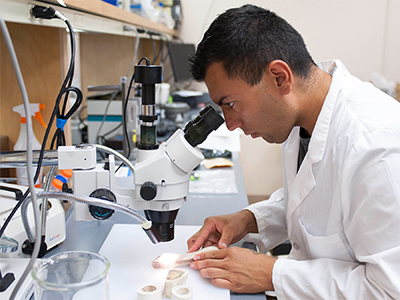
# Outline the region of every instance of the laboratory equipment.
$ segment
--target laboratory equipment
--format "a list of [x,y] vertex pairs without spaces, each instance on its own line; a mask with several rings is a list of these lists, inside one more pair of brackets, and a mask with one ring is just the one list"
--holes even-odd
[[49,258],[36,261],[31,273],[34,283],[35,299],[46,300],[62,299],[65,300],[85,300],[89,299],[104,300],[109,300],[108,275],[110,268],[110,263],[107,258],[101,255],[89,252],[81,251],[70,251],[55,255]]
[[[134,209],[144,210],[147,218],[152,221],[152,228],[158,233],[160,241],[171,241],[174,237],[174,221],[180,207],[182,207],[188,193],[190,173],[204,158],[200,150],[196,146],[204,141],[211,132],[219,127],[224,121],[222,117],[214,111],[213,107],[207,107],[201,111],[198,117],[188,123],[183,130],[179,129],[165,142],[160,145],[156,142],[156,137],[155,84],[161,82],[162,72],[161,66],[148,65],[135,65],[135,81],[142,84],[142,92],[140,138],[138,145],[138,154],[134,171],[134,181],[131,188],[118,187],[115,182],[115,163],[113,158],[109,160],[108,165],[92,165],[84,170],[76,170],[76,167],[83,169],[82,163],[86,163],[90,160],[96,161],[95,157],[85,157],[85,162],[78,158],[76,166],[69,164],[75,164],[75,155],[79,156],[84,149],[71,147],[59,148],[59,168],[74,168],[73,179],[74,193],[80,195],[88,195],[125,205]],[[76,203],[75,208],[75,220],[107,220],[113,214],[112,210]]]
[[[7,276],[10,278],[10,279],[6,279],[5,285],[7,285],[7,280],[13,279],[9,277],[12,276],[15,278],[7,288],[4,286],[5,290],[0,293],[0,299],[10,299],[12,292],[15,287],[18,280],[21,276],[26,268],[30,259],[26,258],[0,258],[0,269],[4,279]],[[15,299],[22,300],[30,300],[34,298],[32,298],[33,292],[33,283],[30,275],[23,283]],[[12,274],[14,275],[6,275],[8,274]]]
[[[222,118],[210,107],[203,109],[197,118],[187,124],[184,130],[179,129],[165,142],[160,145],[155,144],[155,138],[151,144],[147,127],[147,139],[144,148],[139,144],[138,157],[134,169],[134,181],[131,188],[120,187],[116,185],[115,174],[115,160],[110,157],[107,165],[95,164],[95,149],[69,146],[65,147],[59,147],[59,168],[74,168],[73,178],[74,193],[80,195],[90,195],[91,197],[104,199],[122,204],[135,209],[145,210],[147,216],[152,222],[153,226],[159,235],[162,241],[168,241],[174,239],[174,221],[179,209],[184,203],[188,191],[191,172],[204,158],[200,150],[196,146],[203,141],[216,125],[220,125]],[[111,210],[79,203],[75,203],[75,220],[104,220],[109,218],[114,214]],[[84,163],[86,170],[79,170],[75,168],[82,168]],[[81,155],[80,151],[86,151],[85,155]],[[141,137],[146,137],[142,132]],[[92,160],[92,164],[86,163]]]
[[[18,242],[14,239],[2,236],[1,238],[0,236],[0,253],[11,253],[17,251],[18,247]],[[0,268],[0,292],[4,292],[12,283],[15,279],[14,273],[9,272],[4,274],[4,277],[2,273]]]
[[[98,139],[102,139],[106,145],[115,149],[123,149],[126,156],[129,148],[133,151],[136,147],[136,141],[139,140],[139,125],[138,121],[140,98],[135,96],[130,93],[129,101],[125,104],[128,92],[129,80],[127,77],[121,77],[120,81],[120,85],[108,86],[89,86],[87,91],[94,92],[102,92],[104,93],[88,97],[87,101],[88,125],[88,143],[98,143]],[[129,147],[126,139],[120,139],[121,133],[120,127],[121,123],[128,133]]]
[[[59,200],[55,199],[48,199],[47,210],[47,215],[46,240],[47,248],[50,249],[54,247],[66,239],[65,212]],[[5,231],[5,236],[15,239],[18,243],[18,247],[17,251],[9,253],[0,253],[0,258],[15,258],[28,257],[23,251],[23,244],[28,238],[22,219],[20,210],[18,210],[8,225]],[[27,187],[13,184],[0,183],[0,225],[2,225],[10,212],[24,192],[27,190]],[[29,226],[32,232],[35,225],[32,206],[27,207],[27,217]],[[43,190],[37,189],[37,193]],[[41,210],[41,204],[39,206]]]
[[[140,139],[135,167],[132,166],[134,180],[129,187],[117,187],[115,176],[115,155],[126,160],[123,161],[128,165],[133,165],[114,150],[114,155],[110,155],[106,164],[97,164],[96,149],[102,147],[98,145],[59,146],[57,152],[59,169],[73,169],[73,178],[74,194],[103,199],[106,202],[115,202],[130,209],[144,210],[147,218],[150,222],[145,222],[141,225],[153,242],[168,241],[174,239],[174,222],[178,212],[185,202],[189,189],[190,172],[205,158],[197,145],[203,142],[211,132],[219,127],[225,120],[211,107],[204,108],[195,119],[187,123],[184,129],[179,129],[165,142],[159,145],[156,138],[155,84],[161,82],[162,72],[161,66],[153,66],[149,64],[135,66],[135,82],[142,84],[142,98],[140,120]],[[84,221],[95,220],[105,220],[112,216],[113,210],[99,206],[76,203],[74,211],[76,220]],[[88,203],[87,199],[80,201]]]

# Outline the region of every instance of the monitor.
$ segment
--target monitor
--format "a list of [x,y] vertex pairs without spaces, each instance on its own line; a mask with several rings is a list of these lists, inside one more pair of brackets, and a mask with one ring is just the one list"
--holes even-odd
[[188,81],[193,79],[191,73],[189,69],[189,56],[195,54],[195,44],[173,43],[168,43],[168,49],[172,68],[175,80],[175,82],[181,82]]

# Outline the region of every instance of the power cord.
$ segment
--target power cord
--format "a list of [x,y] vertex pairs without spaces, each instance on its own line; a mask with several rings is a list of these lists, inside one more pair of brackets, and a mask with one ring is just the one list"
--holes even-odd
[[[0,26],[11,60],[17,79],[24,105],[26,116],[31,116],[28,96],[17,58],[7,26],[3,19],[0,16]],[[36,227],[35,232],[38,237],[40,234],[40,226],[39,211],[35,191],[33,176],[32,157],[32,141],[33,131],[31,118],[27,118],[27,170],[29,187],[33,190],[32,201],[35,224]],[[21,277],[18,281],[13,291],[12,291],[10,299],[13,300],[18,292],[21,286],[33,265],[39,252],[40,245],[38,242],[33,249],[33,254],[28,264]],[[6,274],[4,280],[14,280],[13,275]],[[8,282],[1,282],[4,283]]]
[[[130,95],[131,88],[133,83],[133,81],[135,78],[135,74],[132,75],[134,76],[132,76],[129,84],[128,89],[127,95],[125,100],[125,104],[123,108],[123,114],[124,118],[122,119],[126,120],[126,115],[127,107]],[[126,159],[130,160],[129,159],[131,153],[130,142],[126,124],[125,123],[124,130],[124,136],[126,140],[127,144],[127,155]],[[143,60],[147,61],[146,62],[146,65],[150,65],[150,62],[147,57],[142,57],[139,61],[137,65],[140,65]],[[124,165],[123,161],[118,167],[115,172],[116,172]]]
[[[74,69],[75,49],[75,39],[73,30],[71,25],[68,19],[63,15],[57,11],[50,7],[38,6],[34,6],[32,9],[32,13],[40,18],[42,16],[47,19],[58,18],[64,21],[67,25],[70,31],[71,41],[71,47],[73,47],[73,51],[71,55],[71,59],[69,69],[66,76],[61,88],[60,92],[57,97],[55,105],[51,116],[42,142],[42,146],[40,151],[36,173],[34,178],[34,182],[36,182],[39,176],[45,149],[45,148],[52,124],[56,115],[58,111],[62,95],[67,91],[67,86],[70,80],[73,76]],[[30,192],[30,189],[27,189],[23,196],[19,201],[5,221],[0,230],[0,237],[3,235],[6,228],[14,215],[21,205],[24,200],[26,199]]]
[[[71,45],[72,48],[70,65],[68,71],[61,88],[60,92],[57,97],[56,102],[45,133],[40,151],[37,169],[34,178],[32,182],[35,182],[39,176],[44,154],[45,148],[52,124],[57,113],[66,119],[70,117],[79,106],[82,100],[82,94],[79,89],[71,86],[74,71],[75,49],[75,38],[73,29],[68,19],[59,12],[50,7],[38,6],[37,5],[32,8],[32,14],[37,18],[51,19],[56,18],[63,20],[67,25],[70,31]],[[38,256],[39,250],[42,245],[36,243],[33,248],[33,252],[29,263],[23,274],[17,284],[12,294],[10,299],[14,299],[27,275],[32,267],[34,262]],[[16,212],[30,193],[30,189],[27,190],[7,218],[0,230],[0,237],[3,235],[5,230]],[[64,115],[66,104],[66,100],[68,99],[68,95],[71,91],[77,93],[77,102],[65,116]],[[59,111],[59,106],[63,94],[66,94],[62,114]],[[36,235],[37,241],[40,233]],[[38,221],[37,228],[40,232]],[[33,164],[28,161],[29,165]],[[29,180],[31,181],[31,176]]]

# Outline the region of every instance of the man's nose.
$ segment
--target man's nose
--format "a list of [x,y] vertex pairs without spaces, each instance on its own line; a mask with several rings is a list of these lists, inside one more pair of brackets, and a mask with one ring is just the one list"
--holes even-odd
[[236,128],[240,128],[240,127],[242,124],[242,122],[238,119],[234,117],[229,117],[231,116],[224,115],[225,117],[226,127],[227,125],[228,130],[232,131],[236,129]]

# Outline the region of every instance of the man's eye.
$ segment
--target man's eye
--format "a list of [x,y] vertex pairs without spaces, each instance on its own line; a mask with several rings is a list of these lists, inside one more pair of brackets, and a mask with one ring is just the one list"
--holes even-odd
[[228,102],[227,104],[231,109],[234,105],[234,103],[232,102]]

